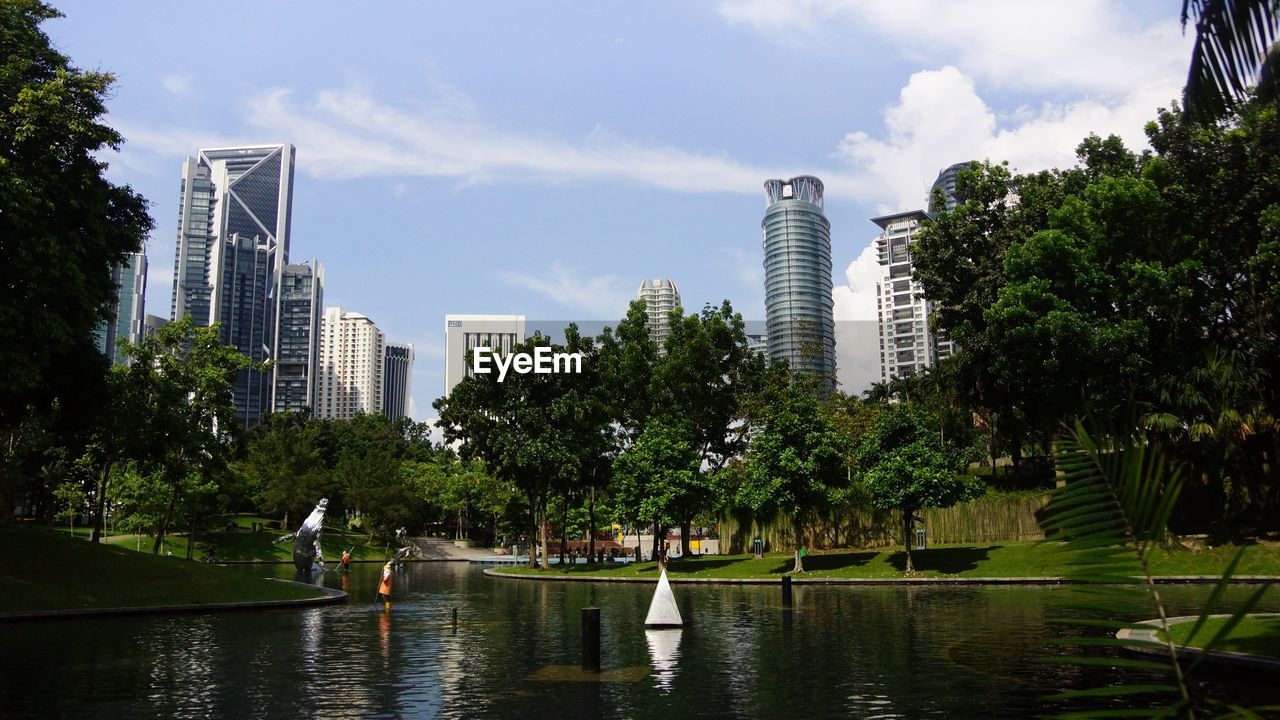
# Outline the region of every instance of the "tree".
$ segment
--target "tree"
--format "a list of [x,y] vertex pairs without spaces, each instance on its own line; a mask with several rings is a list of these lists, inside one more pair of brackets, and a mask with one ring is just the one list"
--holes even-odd
[[291,527],[289,518],[305,518],[320,498],[329,497],[333,487],[332,479],[325,467],[316,443],[317,427],[301,417],[290,414],[285,416],[267,415],[262,423],[254,429],[246,444],[244,458],[233,465],[234,470],[252,490],[259,508],[266,513],[282,515],[284,528]]
[[736,498],[738,506],[749,508],[757,519],[780,512],[792,516],[795,544],[794,573],[803,572],[804,525],[811,513],[830,506],[839,493],[838,488],[846,478],[843,440],[821,411],[817,384],[792,376],[789,371],[772,381],[762,394],[763,421],[753,428],[750,445]]
[[910,408],[895,406],[881,416],[874,430],[859,449],[858,456],[862,467],[860,476],[876,509],[898,511],[901,515],[904,547],[906,554],[906,571],[913,574],[914,568],[911,551],[912,529],[920,509],[949,507],[965,497],[967,487],[957,473],[959,466],[956,452],[929,429],[921,416]]
[[616,459],[613,466],[614,480],[612,490],[615,511],[620,521],[636,525],[651,524],[655,533],[654,558],[658,557],[661,531],[687,511],[689,498],[705,495],[709,489],[705,476],[701,473],[698,454],[690,444],[686,431],[661,419],[652,419],[635,443]]
[[[11,278],[0,286],[0,433],[7,463],[24,431],[19,426],[35,415],[65,415],[51,430],[69,421],[82,426],[92,415],[93,404],[79,404],[80,397],[96,398],[90,385],[100,383],[106,365],[94,348],[91,333],[107,316],[117,294],[110,268],[141,247],[152,227],[145,200],[128,186],[116,186],[104,178],[103,150],[120,148],[122,136],[101,122],[114,77],[107,73],[81,71],[54,49],[40,24],[61,14],[38,0],[16,0],[0,4],[0,37],[4,50],[0,62],[0,262]],[[10,512],[9,483],[0,478],[0,514]]]
[[76,516],[84,512],[88,504],[88,496],[82,483],[77,479],[60,483],[54,490],[53,494],[56,502],[62,508],[54,515],[58,520],[66,519],[69,523],[69,533],[74,536],[74,524]]
[[[432,404],[440,414],[439,424],[447,441],[460,443],[461,458],[483,460],[490,473],[516,486],[528,500],[535,528],[531,536],[541,547],[543,569],[549,569],[546,532],[548,497],[555,483],[578,473],[579,456],[573,444],[575,437],[563,429],[572,427],[579,411],[572,394],[576,376],[570,373],[549,373],[545,374],[510,372],[501,382],[497,372],[464,377],[447,398],[439,398]],[[512,353],[534,354],[539,346],[561,353],[566,349],[540,334],[536,334],[512,348]],[[531,551],[530,566],[537,564]]]
[[1188,22],[1194,15],[1196,38],[1184,93],[1187,110],[1209,123],[1224,118],[1246,101],[1252,89],[1261,100],[1271,101],[1280,96],[1280,45],[1276,43],[1280,28],[1280,3],[1276,0],[1183,0],[1181,19],[1184,31]]

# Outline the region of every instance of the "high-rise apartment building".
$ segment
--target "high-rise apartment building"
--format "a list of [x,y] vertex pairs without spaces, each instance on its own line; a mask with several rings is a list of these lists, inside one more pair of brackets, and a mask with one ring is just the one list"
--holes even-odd
[[324,269],[314,259],[311,264],[291,264],[284,266],[281,276],[278,331],[276,338],[273,398],[271,404],[274,412],[302,411],[315,406],[318,375],[321,326],[324,311],[323,304]]
[[785,359],[794,370],[818,375],[826,387],[834,388],[836,375],[830,226],[823,209],[823,183],[814,176],[799,176],[786,180],[772,179],[765,182],[767,206],[762,225],[764,253],[766,320],[769,359]]
[[125,261],[112,267],[112,276],[118,288],[112,319],[104,322],[95,333],[99,349],[111,362],[123,363],[127,360],[119,352],[117,341],[122,338],[133,344],[140,343],[144,335],[146,279],[147,273],[147,257],[145,252],[131,253]]
[[674,281],[669,279],[652,279],[643,281],[637,293],[637,299],[645,301],[648,318],[647,323],[650,335],[657,345],[660,354],[665,353],[664,344],[670,333],[670,312],[681,305],[680,294]]
[[467,353],[476,347],[489,346],[498,354],[510,353],[514,346],[525,339],[525,317],[521,315],[451,315],[446,315],[446,359],[444,396],[448,396],[454,387],[465,377],[471,375],[471,369],[467,362]]
[[881,271],[881,279],[877,286],[881,379],[886,382],[894,378],[914,376],[954,352],[953,344],[945,334],[935,333],[929,325],[930,305],[924,296],[923,289],[912,277],[911,247],[919,231],[921,222],[928,217],[923,211],[916,210],[878,217],[872,220],[883,230],[875,242]]
[[385,344],[383,380],[383,412],[390,420],[394,421],[409,414],[409,402],[411,395],[412,368],[414,359],[414,349],[412,344],[389,343]]
[[313,417],[349,419],[360,413],[372,414],[382,412],[384,355],[384,336],[371,319],[360,313],[343,311],[340,307],[325,308],[321,324],[318,380]]
[[[171,318],[191,317],[200,325],[220,324],[223,341],[260,363],[272,359],[278,328],[281,274],[288,261],[295,149],[289,144],[200,149],[183,166]],[[233,381],[233,394],[239,420],[253,426],[271,406],[274,392],[273,373],[244,370]]]

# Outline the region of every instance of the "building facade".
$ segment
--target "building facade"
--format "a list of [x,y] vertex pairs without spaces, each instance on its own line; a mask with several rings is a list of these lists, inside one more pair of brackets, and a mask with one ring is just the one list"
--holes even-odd
[[409,415],[409,403],[411,395],[412,370],[414,359],[414,349],[412,344],[388,343],[385,346],[383,380],[383,414],[393,421]]
[[[959,172],[973,167],[974,161],[967,161],[954,164],[940,171],[930,189],[926,202],[931,212],[940,211],[951,212],[959,202],[956,186],[956,182]],[[939,208],[933,208],[934,194],[941,190],[943,206]]]
[[814,176],[798,176],[788,180],[770,179],[765,184],[767,206],[762,224],[765,278],[766,327],[769,358],[785,360],[795,370],[819,376],[824,386],[833,390],[836,376],[834,316],[830,227],[823,208],[823,183]]
[[471,369],[467,361],[467,355],[474,347],[485,346],[493,348],[497,353],[504,354],[511,352],[512,348],[525,339],[525,317],[521,315],[461,315],[451,314],[446,316],[446,359],[444,396],[448,397],[454,387],[464,378],[471,374]]
[[875,242],[882,277],[877,284],[877,305],[880,353],[881,379],[884,383],[895,378],[914,376],[954,353],[953,344],[945,334],[935,333],[929,324],[930,305],[924,296],[923,289],[912,277],[911,247],[914,243],[922,221],[928,217],[923,211],[915,210],[872,219],[883,231]]
[[312,413],[314,417],[337,419],[349,419],[359,414],[374,414],[382,411],[385,337],[371,319],[360,313],[346,312],[340,307],[325,308],[320,330],[320,348],[316,402]]
[[311,264],[288,264],[281,273],[278,332],[276,338],[273,398],[271,403],[273,412],[300,412],[315,407],[319,364],[319,353],[323,312],[324,268],[314,259]]
[[148,263],[145,252],[129,254],[126,260],[112,268],[112,276],[118,290],[112,318],[104,322],[95,333],[99,350],[113,363],[124,363],[128,360],[119,351],[117,341],[122,338],[133,344],[140,343],[144,336],[146,280]]
[[[198,325],[220,324],[223,341],[258,362],[272,360],[278,331],[281,275],[288,260],[294,166],[294,147],[287,144],[201,149],[183,165],[170,318],[192,317]],[[273,371],[244,370],[233,381],[233,395],[239,419],[247,425],[256,424],[263,413],[271,409],[274,392]]]
[[681,305],[680,294],[675,281],[668,279],[652,279],[643,281],[637,293],[637,299],[644,301],[648,318],[647,323],[650,336],[658,346],[659,354],[665,354],[665,342],[670,333],[670,312]]

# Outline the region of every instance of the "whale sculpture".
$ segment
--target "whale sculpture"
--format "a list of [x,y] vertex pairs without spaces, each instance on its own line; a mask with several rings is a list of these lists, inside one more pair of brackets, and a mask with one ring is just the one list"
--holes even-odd
[[313,569],[313,565],[323,566],[323,558],[320,545],[320,540],[327,503],[327,499],[321,499],[297,532],[282,537],[276,540],[277,543],[293,539],[293,561],[296,568],[300,571],[308,571]]

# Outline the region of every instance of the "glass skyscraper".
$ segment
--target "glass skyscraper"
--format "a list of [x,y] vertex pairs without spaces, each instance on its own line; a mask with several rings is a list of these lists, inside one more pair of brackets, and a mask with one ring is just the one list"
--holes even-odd
[[129,255],[125,261],[113,267],[112,272],[118,291],[112,320],[104,322],[94,334],[100,350],[111,362],[124,363],[125,359],[117,349],[117,340],[123,338],[134,344],[140,343],[144,335],[145,301],[147,266],[147,257],[144,251]]
[[414,352],[413,344],[386,343],[383,378],[383,414],[393,421],[408,415]]
[[954,164],[940,171],[929,191],[929,195],[926,199],[926,207],[933,211],[932,205],[934,193],[939,190],[942,192],[945,212],[951,212],[959,202],[956,187],[956,182],[959,172],[970,168],[974,161],[967,161]]
[[786,360],[794,370],[819,375],[825,388],[834,389],[836,374],[830,225],[823,211],[823,183],[814,176],[799,176],[786,180],[772,179],[765,182],[767,208],[762,222],[765,278],[766,326],[769,358]]
[[277,364],[274,370],[274,394],[272,405],[274,412],[301,411],[315,406],[318,363],[318,352],[321,322],[323,315],[323,292],[324,270],[314,259],[311,264],[291,264],[284,267],[281,280],[279,326],[275,356]]
[[[171,313],[173,320],[189,315],[200,325],[220,324],[223,340],[258,362],[273,359],[278,330],[280,291],[283,269],[288,262],[294,163],[294,146],[283,144],[197,150],[197,154],[187,159],[183,169]],[[248,370],[240,372],[232,386],[239,419],[251,427],[271,408],[274,391],[273,373]]]

